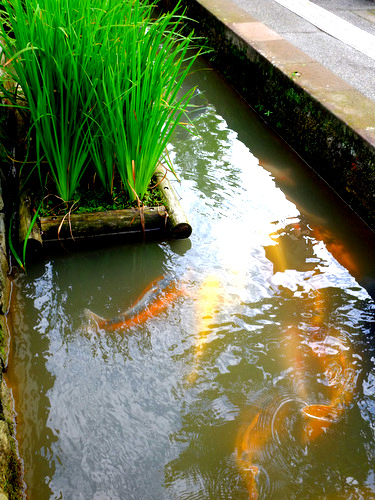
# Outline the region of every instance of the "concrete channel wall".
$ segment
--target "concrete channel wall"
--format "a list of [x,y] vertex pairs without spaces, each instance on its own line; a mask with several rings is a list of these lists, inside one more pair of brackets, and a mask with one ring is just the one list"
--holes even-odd
[[[186,15],[193,20],[190,26],[213,51],[210,55],[211,62],[226,79],[259,114],[336,192],[371,228],[375,231],[375,213],[374,209],[375,193],[375,103],[364,96],[334,74],[229,0],[182,0],[182,4],[186,9]],[[160,6],[165,9],[174,7],[178,0],[160,0]]]
[[2,375],[6,371],[9,345],[9,334],[7,326],[6,317],[9,302],[10,292],[10,280],[8,276],[9,271],[6,238],[6,219],[4,199],[3,194],[6,183],[1,167],[0,169],[0,500],[16,500],[24,497],[21,464],[17,451],[17,444],[15,438],[15,418],[13,402],[9,389],[6,385]]
[[15,439],[15,418],[12,398],[9,390],[3,378],[3,374],[6,369],[7,363],[9,343],[9,334],[7,326],[6,317],[9,302],[10,290],[10,285],[6,239],[6,221],[5,206],[3,196],[3,191],[6,184],[3,172],[0,167],[0,369],[0,483],[0,500],[12,500],[23,498],[23,485],[21,471],[21,463],[18,457],[16,440]]

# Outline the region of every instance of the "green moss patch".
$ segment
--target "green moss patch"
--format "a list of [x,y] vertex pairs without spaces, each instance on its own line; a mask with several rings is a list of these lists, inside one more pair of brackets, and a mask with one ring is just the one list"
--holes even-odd
[[0,401],[0,488],[0,493],[4,493],[10,500],[16,500],[24,498],[23,491],[22,469],[20,460],[17,453],[14,435],[14,425],[10,415],[12,415],[11,402],[8,391],[3,381],[1,382]]
[[20,460],[17,451],[14,430],[12,402],[7,388],[3,380],[2,374],[6,362],[7,352],[7,335],[4,323],[4,316],[0,315],[0,320],[0,493],[4,493],[10,500],[16,500],[24,498],[23,491],[22,469]]
[[[42,199],[40,195],[37,198],[35,209],[41,201],[42,205],[39,215],[43,217],[59,215],[64,215],[70,211],[77,214],[85,213],[102,212],[114,210],[119,210],[138,206],[138,202],[129,200],[127,193],[119,188],[113,188],[113,194],[109,195],[107,191],[99,186],[95,188],[92,187],[84,191],[83,190],[77,191],[72,202],[68,204],[64,203],[60,198],[50,195]],[[155,207],[163,204],[162,196],[158,189],[149,189],[140,200],[143,205]]]

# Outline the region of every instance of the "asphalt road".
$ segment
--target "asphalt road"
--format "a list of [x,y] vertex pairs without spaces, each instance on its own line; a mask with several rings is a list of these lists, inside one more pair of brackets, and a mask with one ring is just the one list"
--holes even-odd
[[[367,33],[374,35],[374,43],[369,49],[374,52],[372,58],[349,45],[351,39],[355,39],[357,35],[353,35],[347,30],[347,42],[339,40],[328,32],[321,29],[301,16],[293,12],[288,8],[274,0],[232,0],[257,20],[263,23],[311,57],[329,69],[367,97],[375,101],[375,0],[313,0],[312,3],[341,18]],[[320,14],[325,17],[324,11]]]

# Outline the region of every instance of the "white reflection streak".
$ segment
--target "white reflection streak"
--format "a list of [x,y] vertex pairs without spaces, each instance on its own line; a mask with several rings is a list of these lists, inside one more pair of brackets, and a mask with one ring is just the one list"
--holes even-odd
[[[256,265],[254,261],[255,249],[268,244],[275,244],[269,235],[277,230],[282,223],[275,223],[275,221],[283,221],[299,215],[299,211],[294,204],[289,201],[281,190],[276,187],[271,174],[258,164],[257,160],[240,141],[234,140],[232,146],[232,161],[239,171],[241,189],[234,196],[230,214],[217,222],[212,234],[216,241],[217,254],[222,267],[225,272],[227,281],[238,296],[242,297],[249,284],[248,272]],[[250,212],[248,199],[252,200]]]

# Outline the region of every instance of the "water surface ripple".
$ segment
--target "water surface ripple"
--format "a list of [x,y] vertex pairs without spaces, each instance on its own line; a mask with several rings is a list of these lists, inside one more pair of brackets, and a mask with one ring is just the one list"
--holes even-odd
[[[196,131],[195,136],[179,130],[168,150],[182,182],[173,182],[194,228],[190,241],[136,244],[49,258],[15,278],[12,306],[9,318],[13,339],[8,378],[13,390],[17,412],[17,428],[29,499],[176,499],[203,500],[259,498],[276,499],[370,498],[375,496],[375,397],[374,290],[375,266],[372,257],[375,246],[373,236],[309,170],[212,71],[204,71],[205,61],[194,75],[197,88],[192,115]],[[125,330],[109,331],[88,320],[87,309],[104,318],[114,318],[131,306],[153,279],[165,274],[185,289],[157,316]]]

